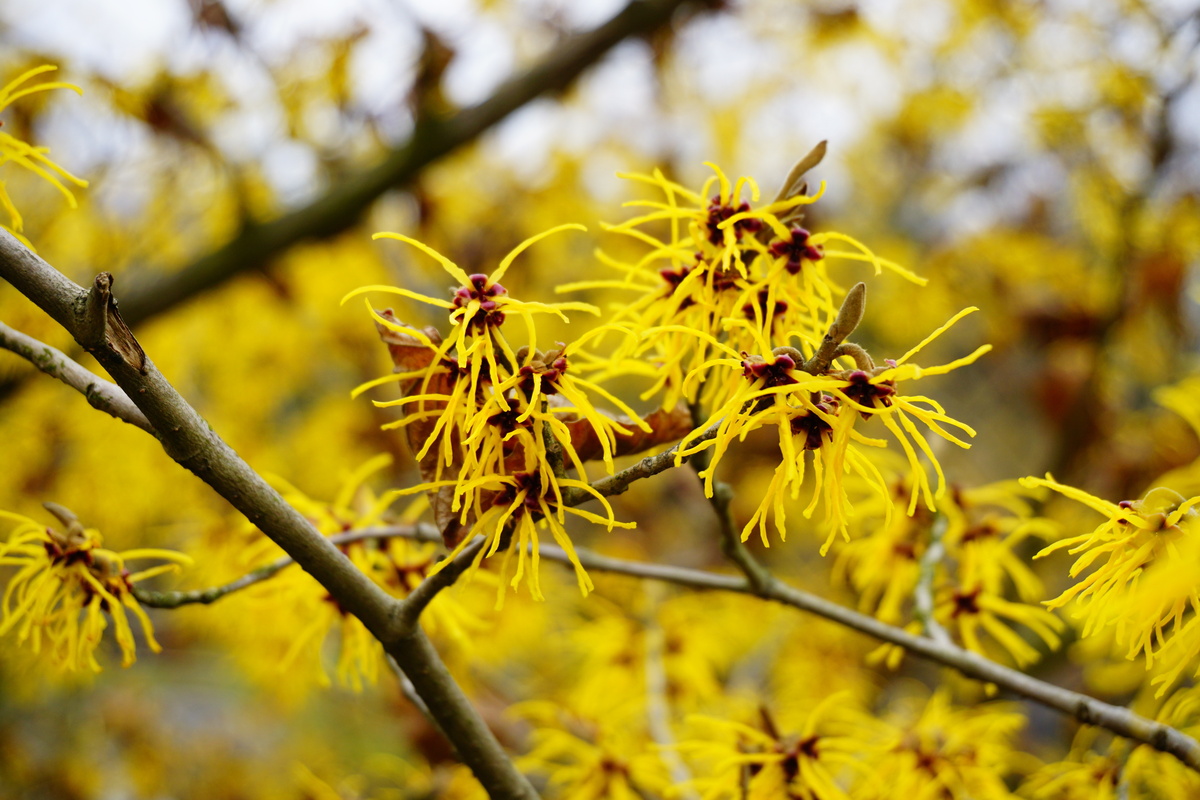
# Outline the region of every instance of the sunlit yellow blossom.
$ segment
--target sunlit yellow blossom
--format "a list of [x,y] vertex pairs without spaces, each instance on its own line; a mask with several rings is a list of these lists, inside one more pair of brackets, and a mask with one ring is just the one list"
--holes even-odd
[[[970,446],[947,428],[956,428],[973,437],[973,428],[948,416],[942,406],[928,397],[900,395],[896,383],[944,373],[971,363],[991,348],[986,344],[965,357],[941,366],[924,368],[905,362],[973,308],[961,312],[902,357],[879,368],[867,362],[858,369],[809,374],[798,351],[790,347],[776,347],[765,356],[729,353],[732,357],[712,359],[688,377],[690,382],[705,374],[710,382],[718,380],[734,387],[722,404],[713,408],[708,419],[683,441],[676,459],[711,448],[710,464],[702,473],[708,495],[712,495],[715,469],[732,443],[757,428],[773,424],[779,431],[781,462],[754,516],[741,532],[745,540],[756,523],[765,542],[767,512],[774,513],[776,530],[785,537],[785,491],[795,500],[803,483],[806,452],[813,452],[813,497],[803,512],[806,519],[823,503],[829,529],[823,554],[838,534],[846,538],[851,509],[843,483],[844,476],[853,471],[882,497],[890,497],[888,485],[877,467],[860,451],[859,446],[885,447],[887,441],[865,437],[856,427],[860,419],[879,418],[900,445],[909,463],[909,476],[914,486],[905,513],[914,514],[920,499],[931,512],[936,510],[935,499],[945,494],[945,477],[924,433],[915,425],[914,418],[940,437],[966,449]],[[930,462],[938,477],[937,490],[933,489],[917,450]],[[699,434],[716,423],[716,436],[702,441]]]
[[[625,176],[663,191],[665,201],[633,201],[627,205],[649,210],[608,230],[634,238],[651,248],[637,263],[626,264],[599,252],[599,261],[624,274],[621,279],[584,281],[558,287],[560,291],[606,288],[632,291],[641,296],[619,307],[613,320],[649,333],[641,343],[629,343],[616,354],[611,370],[644,372],[655,380],[643,397],[661,395],[663,408],[672,408],[682,399],[714,405],[725,401],[722,384],[707,383],[684,386],[685,377],[713,356],[713,341],[719,339],[735,351],[756,351],[757,337],[799,340],[801,349],[811,355],[837,310],[836,298],[845,292],[830,279],[825,265],[832,259],[868,262],[878,275],[885,267],[921,284],[923,280],[892,262],[878,258],[857,241],[837,232],[811,233],[798,225],[804,207],[818,200],[823,189],[811,197],[798,185],[784,187],[773,202],[752,208],[760,200],[758,186],[748,177],[732,183],[717,166],[709,164],[715,173],[697,194],[665,178],[662,173]],[[670,234],[663,240],[642,228],[666,223]],[[827,249],[830,242],[847,244],[852,250]],[[690,336],[687,331],[697,331],[706,336]]]
[[[449,361],[466,370],[467,383],[463,392],[464,402],[471,403],[484,392],[484,384],[502,374],[501,363],[511,372],[519,362],[515,352],[498,333],[509,317],[516,314],[524,323],[530,350],[536,352],[536,328],[532,319],[534,313],[553,313],[567,321],[563,311],[576,310],[599,313],[594,306],[578,302],[547,304],[517,300],[509,295],[506,288],[499,282],[518,255],[533,244],[551,234],[567,229],[586,230],[582,225],[566,224],[549,230],[525,240],[510,252],[490,275],[478,274],[469,275],[456,264],[423,243],[398,233],[377,233],[374,238],[396,239],[411,245],[436,260],[460,285],[453,288],[450,300],[431,297],[400,287],[377,285],[361,287],[347,294],[341,302],[368,292],[391,293],[446,309],[452,332],[438,345],[432,364],[439,366]],[[408,379],[413,376],[390,375],[373,383]],[[423,334],[405,326],[403,333],[420,338]],[[376,320],[387,327],[396,324],[376,315]],[[427,388],[430,376],[426,375],[421,392]]]
[[[550,463],[526,450],[525,471],[518,471],[510,475],[485,475],[472,479],[470,483],[490,490],[477,496],[475,509],[476,519],[471,530],[472,535],[465,537],[451,553],[451,559],[464,549],[477,532],[486,540],[471,565],[477,568],[482,560],[495,555],[504,547],[500,569],[501,583],[497,599],[497,608],[503,605],[505,580],[515,589],[526,579],[532,598],[543,601],[539,577],[539,529],[550,532],[553,539],[567,554],[574,566],[577,582],[584,596],[595,587],[580,562],[565,528],[566,513],[606,526],[610,530],[614,527],[632,528],[634,523],[617,522],[608,501],[583,481],[555,475]],[[604,507],[607,515],[602,517],[592,512],[562,504],[562,488],[576,488],[591,493]],[[409,493],[422,489],[419,485],[399,493]],[[434,571],[450,562],[447,558]],[[515,571],[512,564],[515,553]]]
[[[575,563],[580,589],[586,594],[592,587],[576,556],[563,524],[568,513],[602,523],[610,530],[617,524],[606,500],[589,487],[585,461],[600,458],[611,474],[622,438],[653,431],[627,404],[580,373],[579,362],[588,360],[582,349],[588,339],[615,330],[628,336],[629,331],[611,324],[548,351],[538,350],[532,312],[597,311],[583,303],[538,304],[514,300],[499,282],[517,255],[533,243],[557,231],[582,226],[564,225],[528,239],[511,252],[491,275],[466,275],[459,267],[419,242],[397,234],[379,234],[404,241],[437,259],[461,284],[450,301],[437,300],[401,288],[373,286],[351,292],[389,291],[448,309],[452,330],[443,341],[435,330],[419,331],[398,321],[390,312],[372,312],[394,350],[398,373],[360,385],[356,393],[390,381],[400,382],[405,395],[395,400],[377,401],[375,405],[404,407],[405,416],[386,427],[407,427],[424,482],[393,493],[391,497],[426,491],[434,497],[436,518],[449,544],[465,545],[473,531],[488,538],[474,564],[503,550],[502,576],[516,588],[527,575],[532,596],[542,598],[537,576],[539,529],[548,531]],[[605,517],[563,505],[564,487],[592,493],[606,509]],[[517,348],[510,344],[501,328],[511,313],[524,319],[527,343]],[[597,407],[595,396],[624,413],[619,418]]]
[[[0,166],[6,163],[14,163],[34,173],[56,187],[64,196],[73,209],[76,205],[75,197],[63,181],[81,187],[87,187],[87,182],[73,175],[47,157],[47,148],[33,146],[0,129]],[[39,75],[56,70],[56,66],[44,65],[27,71],[0,89],[0,112],[19,99],[33,93],[64,87],[82,95],[82,89],[72,84],[61,82],[46,82],[28,85],[30,80]],[[3,227],[16,235],[23,229],[23,220],[8,194],[3,181],[0,181],[0,206],[9,216],[9,224]]]
[[[41,652],[44,639],[54,663],[71,672],[85,668],[100,672],[101,666],[94,654],[111,619],[116,641],[122,652],[122,667],[135,662],[136,645],[129,617],[137,619],[150,650],[160,652],[150,620],[133,595],[133,584],[191,563],[191,559],[180,553],[157,549],[138,549],[118,553],[101,547],[101,535],[71,519],[64,532],[41,525],[32,519],[0,510],[0,518],[16,523],[6,542],[0,545],[0,565],[16,568],[8,581],[0,607],[0,636],[15,630],[18,643],[28,643],[35,653]],[[169,562],[135,572],[129,571],[125,562],[152,558]]]
[[[961,311],[898,359],[886,361],[884,366],[876,367],[870,363],[859,364],[858,368],[829,375],[839,380],[828,391],[846,406],[866,418],[879,418],[900,445],[908,460],[914,488],[910,496],[907,513],[911,515],[922,500],[930,511],[936,511],[935,498],[943,497],[946,487],[945,476],[925,436],[913,422],[913,417],[943,439],[965,449],[971,446],[945,427],[955,428],[973,438],[974,428],[948,416],[938,402],[926,396],[906,396],[897,391],[897,383],[945,373],[970,364],[992,349],[990,345],[982,345],[966,356],[940,366],[923,367],[908,363],[910,359],[961,319],[978,309],[971,307]],[[938,483],[935,491],[930,485],[926,469],[920,462],[917,449],[925,456],[937,475]],[[857,415],[846,413],[845,417],[852,422]]]

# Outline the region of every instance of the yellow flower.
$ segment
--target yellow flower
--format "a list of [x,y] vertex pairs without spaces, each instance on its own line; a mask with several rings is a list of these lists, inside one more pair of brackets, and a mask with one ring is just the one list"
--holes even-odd
[[592,720],[568,712],[552,702],[524,702],[510,711],[533,725],[530,750],[516,761],[518,768],[525,772],[546,775],[550,796],[567,797],[577,800],[640,800],[648,792],[661,797],[671,788],[670,778],[660,756],[653,751],[640,710],[623,706],[619,708],[608,706],[603,718]]
[[907,697],[890,716],[892,745],[872,760],[872,778],[861,782],[853,796],[858,800],[883,800],[887,798],[944,798],[948,800],[1007,800],[1012,797],[1005,782],[1019,756],[1013,747],[1013,740],[1026,721],[1016,706],[1004,703],[988,703],[970,707],[955,707],[947,691],[939,690],[925,701]]
[[875,498],[858,506],[853,526],[860,534],[840,548],[834,566],[834,580],[848,585],[859,594],[858,608],[865,613],[871,613],[882,621],[897,625],[904,620],[920,575],[920,560],[927,547],[933,515],[921,508],[913,517],[891,513],[892,504],[906,495],[907,488],[902,482],[892,489],[896,497]]
[[1062,643],[1058,632],[1066,626],[1060,619],[1045,609],[1008,600],[998,593],[988,590],[980,583],[968,584],[952,584],[941,587],[935,594],[935,615],[941,625],[956,633],[967,649],[988,657],[995,657],[985,645],[980,634],[986,633],[1022,667],[1034,662],[1040,657],[1039,651],[1009,628],[1015,623],[1031,630],[1051,649],[1055,649]]
[[[396,294],[448,310],[452,332],[438,348],[432,363],[439,366],[456,355],[456,366],[468,365],[470,379],[464,395],[472,399],[477,391],[482,392],[483,383],[501,374],[501,364],[512,370],[518,359],[503,337],[497,334],[510,315],[518,315],[525,324],[530,351],[536,351],[536,331],[532,315],[536,313],[553,313],[567,321],[563,311],[575,309],[598,314],[596,307],[583,303],[564,303],[548,304],[520,301],[511,297],[500,281],[517,256],[537,241],[562,230],[587,230],[582,225],[565,224],[528,238],[511,251],[490,275],[478,274],[469,275],[459,266],[423,243],[401,234],[386,232],[376,233],[373,238],[389,238],[407,243],[433,258],[459,283],[449,300],[431,297],[400,287],[373,285],[358,288],[347,294],[341,302],[370,291]],[[412,376],[391,375],[367,385],[405,379]],[[378,323],[395,328],[395,323],[372,312]],[[423,334],[405,326],[403,333],[421,338]]]
[[[471,564],[476,570],[483,559],[491,557],[505,547],[500,570],[501,581],[497,598],[497,609],[503,606],[505,580],[515,589],[526,579],[531,596],[537,600],[544,600],[539,581],[539,529],[549,531],[553,539],[567,554],[573,565],[581,593],[585,596],[595,587],[579,560],[565,527],[567,513],[604,525],[609,530],[615,527],[632,528],[634,524],[617,521],[609,502],[584,481],[556,476],[545,459],[539,459],[527,450],[526,470],[509,475],[484,475],[470,481],[472,488],[485,487],[491,491],[477,495],[475,508],[476,520],[470,532],[484,535],[486,540]],[[563,487],[580,489],[591,493],[604,507],[608,515],[603,517],[582,509],[562,505],[561,491]],[[470,535],[463,538],[447,558],[434,567],[431,573],[438,571],[458,555],[475,536]],[[392,494],[407,494],[424,488],[418,485]],[[514,552],[516,556],[515,572],[511,567]]]
[[[760,338],[798,338],[809,351],[816,348],[837,309],[835,298],[846,293],[828,277],[826,265],[832,259],[868,262],[878,275],[885,268],[919,284],[925,281],[892,262],[876,257],[856,240],[835,232],[812,233],[798,226],[804,207],[819,200],[823,189],[810,197],[798,186],[787,186],[772,202],[759,206],[759,189],[752,179],[742,177],[733,184],[717,166],[708,163],[715,173],[697,193],[667,179],[660,173],[624,176],[662,190],[666,200],[627,203],[649,211],[606,229],[633,238],[649,247],[649,253],[630,265],[598,252],[600,262],[624,274],[620,280],[588,280],[558,287],[558,291],[612,288],[641,295],[616,311],[613,321],[646,333],[641,342],[626,342],[606,370],[639,372],[655,379],[643,398],[662,394],[662,408],[672,408],[681,400],[717,405],[725,400],[721,384],[697,383],[684,387],[685,377],[711,358],[717,339],[734,351],[757,351]],[[670,229],[667,239],[658,238],[641,228],[666,222]],[[855,250],[828,250],[829,242],[843,242]]]
[[[582,346],[590,339],[623,328],[609,324],[547,352],[538,351],[533,312],[598,311],[584,303],[539,304],[514,300],[499,282],[519,253],[553,232],[582,227],[565,224],[528,239],[507,255],[490,275],[469,275],[429,247],[400,234],[378,234],[407,242],[438,260],[461,284],[448,302],[396,287],[370,286],[351,292],[388,291],[448,309],[452,330],[443,341],[435,329],[421,331],[398,322],[390,312],[371,313],[387,334],[399,372],[361,385],[355,393],[392,381],[401,382],[404,395],[396,400],[376,401],[377,407],[404,406],[405,417],[384,427],[407,427],[424,482],[389,494],[389,498],[426,491],[434,497],[435,515],[449,545],[465,546],[472,531],[488,538],[473,564],[504,550],[501,574],[516,588],[528,574],[532,596],[543,598],[537,577],[539,530],[548,531],[574,562],[581,591],[586,594],[593,586],[578,561],[564,527],[567,512],[605,525],[609,530],[618,525],[606,500],[589,486],[584,462],[599,457],[610,474],[615,470],[614,458],[635,433],[652,434],[651,427],[620,399],[579,373],[589,359]],[[603,517],[563,505],[563,488],[585,491],[600,501],[607,514]],[[501,329],[510,313],[524,319],[528,343],[514,349]],[[619,418],[599,409],[591,397],[602,398],[626,416]]]
[[1185,499],[1172,490],[1161,487],[1151,490],[1142,500],[1113,503],[1057,482],[1049,475],[1044,479],[1029,477],[1021,480],[1025,486],[1050,488],[1103,514],[1107,519],[1090,533],[1060,540],[1039,551],[1038,558],[1063,549],[1079,557],[1068,571],[1073,579],[1092,566],[1096,569],[1046,604],[1053,609],[1074,601],[1079,604],[1084,636],[1093,635],[1113,625],[1117,642],[1128,646],[1127,658],[1144,652],[1149,667],[1162,655],[1166,672],[1152,682],[1161,683],[1160,694],[1189,666],[1200,649],[1200,627],[1193,624],[1200,607],[1200,592],[1195,560],[1200,554],[1199,517],[1194,508],[1200,497]]
[[943,540],[957,562],[960,582],[970,585],[979,584],[991,593],[1003,593],[1010,582],[1021,602],[1038,602],[1043,595],[1043,583],[1017,551],[1032,537],[1049,539],[1057,535],[1058,527],[1048,519],[1034,515],[1027,495],[1015,481],[1006,481],[979,487],[972,487],[954,492],[950,502],[943,503],[941,508],[947,519],[947,528]]
[[[129,616],[136,618],[152,652],[160,652],[150,620],[133,595],[133,584],[191,563],[189,556],[159,549],[138,549],[118,553],[101,547],[102,539],[98,531],[85,528],[64,509],[53,507],[67,524],[65,532],[41,525],[32,519],[0,510],[0,517],[17,523],[4,544],[0,545],[0,566],[16,567],[0,602],[0,635],[16,630],[19,643],[29,642],[34,653],[40,652],[45,639],[55,664],[71,672],[85,667],[98,672],[102,668],[94,654],[111,619],[124,666],[129,666],[136,660],[136,645]],[[126,562],[149,558],[171,561],[133,573],[126,566]]]
[[[0,165],[10,162],[29,170],[54,186],[62,193],[71,207],[76,207],[75,197],[62,181],[86,188],[87,182],[71,174],[46,156],[47,149],[33,146],[0,129]],[[57,70],[56,66],[44,65],[26,71],[0,89],[0,112],[19,99],[33,93],[59,88],[67,88],[81,95],[83,90],[72,84],[61,82],[45,82],[29,86],[25,84],[38,75]],[[7,193],[4,183],[0,180],[0,207],[8,213],[11,222],[4,228],[18,236],[23,227],[23,219]]]
[[731,720],[693,715],[687,721],[700,731],[698,738],[682,741],[676,746],[696,763],[699,776],[693,781],[705,800],[732,798],[759,800],[787,797],[803,800],[849,800],[844,777],[847,769],[862,772],[869,769],[864,759],[873,752],[880,737],[879,725],[864,714],[847,706],[848,693],[839,693],[828,697],[811,710],[797,734],[787,735],[777,730],[772,718],[764,709],[761,729]]
[[[885,447],[886,441],[867,437],[857,430],[858,419],[879,418],[900,444],[909,464],[909,477],[914,487],[905,513],[913,515],[921,498],[930,511],[936,511],[935,499],[946,493],[945,477],[925,435],[915,426],[914,417],[937,435],[965,449],[970,446],[947,428],[956,428],[973,437],[973,428],[948,416],[940,404],[928,397],[901,395],[896,382],[945,373],[972,363],[991,348],[985,344],[969,355],[943,365],[925,368],[905,362],[974,308],[965,309],[898,360],[876,368],[864,352],[856,357],[867,361],[858,368],[815,375],[805,372],[803,356],[787,345],[768,350],[766,341],[758,342],[766,356],[733,353],[724,343],[714,343],[734,357],[712,359],[690,374],[685,385],[714,370],[723,370],[729,378],[707,381],[732,386],[725,399],[695,431],[685,437],[677,453],[677,464],[689,455],[711,449],[709,466],[701,472],[708,496],[712,496],[715,470],[730,446],[756,428],[772,425],[778,429],[781,461],[757,511],[741,533],[746,540],[756,524],[765,543],[767,513],[773,513],[781,538],[785,538],[785,491],[795,500],[804,480],[806,453],[813,452],[814,484],[812,498],[802,514],[808,519],[822,502],[830,529],[821,554],[826,553],[837,534],[847,539],[851,511],[843,476],[852,472],[881,497],[890,498],[890,490],[881,472],[858,446]],[[927,458],[939,478],[935,492],[916,450]],[[701,441],[700,434],[714,424],[718,426],[715,437]]]

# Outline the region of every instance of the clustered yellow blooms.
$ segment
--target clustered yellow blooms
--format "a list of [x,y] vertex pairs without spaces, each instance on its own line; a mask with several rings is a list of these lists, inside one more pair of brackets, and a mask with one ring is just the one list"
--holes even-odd
[[[34,653],[41,652],[44,643],[54,663],[68,671],[102,669],[95,653],[111,620],[124,667],[136,661],[136,645],[130,615],[138,621],[148,647],[155,653],[162,649],[154,637],[151,621],[134,596],[133,584],[192,562],[186,555],[162,549],[140,549],[118,552],[102,548],[102,537],[96,529],[85,529],[67,510],[48,504],[65,526],[61,531],[16,514],[0,510],[0,518],[16,523],[5,542],[0,545],[0,567],[15,567],[0,602],[0,636],[15,630],[19,644],[28,643]],[[150,558],[170,562],[135,572],[128,570],[126,562]]]
[[[899,393],[896,384],[946,372],[971,363],[991,348],[985,345],[947,365],[923,368],[907,362],[919,351],[975,308],[965,309],[899,359],[879,365],[861,348],[847,343],[823,363],[818,353],[847,293],[828,274],[829,261],[867,262],[878,275],[886,268],[920,285],[925,281],[892,262],[877,257],[854,239],[835,232],[812,233],[799,226],[803,209],[822,194],[808,195],[795,170],[773,201],[758,208],[759,189],[746,177],[733,183],[713,164],[715,174],[698,194],[668,180],[660,173],[630,177],[661,189],[666,201],[635,202],[652,210],[611,229],[648,244],[649,252],[636,263],[623,263],[602,254],[600,260],[624,273],[622,280],[577,282],[561,289],[617,287],[642,295],[614,317],[641,335],[624,339],[606,372],[647,373],[657,378],[643,399],[659,394],[665,408],[682,401],[707,411],[695,431],[684,438],[676,460],[710,449],[710,464],[702,473],[710,497],[716,468],[731,444],[760,427],[774,427],[779,434],[780,462],[757,510],[743,528],[743,540],[756,528],[766,544],[769,516],[782,539],[786,536],[787,500],[796,501],[805,481],[807,452],[812,452],[813,490],[803,514],[807,519],[823,504],[829,532],[823,553],[838,533],[845,535],[851,511],[842,476],[852,473],[887,498],[888,483],[862,447],[886,447],[886,441],[863,434],[857,423],[877,417],[903,449],[918,488],[906,508],[910,516],[921,499],[931,511],[945,490],[945,478],[928,442],[913,420],[958,446],[969,447],[950,428],[974,436],[972,428],[948,416],[936,400]],[[939,479],[936,490],[930,484],[918,452],[929,460]],[[670,236],[659,238],[641,228],[667,221]],[[720,425],[715,438],[700,436],[712,425]],[[862,310],[861,292],[846,299]],[[847,243],[853,250],[832,249],[830,242]]]
[[638,800],[648,795],[662,796],[671,790],[672,782],[660,753],[656,752],[645,734],[644,720],[628,708],[611,708],[597,720],[567,713],[562,707],[550,702],[531,701],[512,708],[510,712],[535,727],[531,734],[529,751],[517,761],[518,767],[527,773],[548,775],[547,787],[550,796],[573,798],[577,800]]
[[[889,484],[866,450],[888,444],[861,431],[868,420],[879,419],[904,452],[915,489],[905,511],[914,515],[919,502],[932,511],[946,490],[945,477],[921,426],[964,449],[975,430],[949,416],[934,399],[900,392],[896,386],[970,364],[989,349],[987,345],[943,366],[919,367],[909,359],[974,308],[962,311],[902,357],[877,365],[861,347],[838,341],[836,351],[827,345],[829,327],[850,313],[849,333],[863,313],[863,287],[847,292],[829,277],[828,261],[866,262],[879,274],[886,268],[920,284],[923,280],[840,233],[812,233],[798,226],[803,207],[817,200],[794,173],[774,201],[754,209],[759,189],[747,178],[733,184],[714,166],[715,175],[697,194],[656,174],[632,177],[661,189],[667,201],[641,203],[652,210],[612,229],[651,246],[639,263],[625,264],[600,253],[601,261],[625,273],[622,280],[581,282],[558,287],[565,291],[616,287],[640,294],[588,334],[545,353],[538,351],[533,314],[598,310],[583,303],[538,304],[515,300],[500,282],[516,256],[536,240],[574,225],[560,226],[523,242],[489,275],[470,275],[439,253],[401,234],[376,234],[406,242],[433,258],[458,282],[449,299],[433,298],[400,287],[368,286],[350,293],[389,292],[446,309],[451,332],[422,331],[398,321],[391,312],[370,311],[388,339],[427,348],[421,364],[364,384],[357,392],[391,381],[400,382],[404,396],[376,405],[403,407],[406,414],[392,425],[424,430],[413,444],[426,481],[401,492],[427,492],[448,503],[462,529],[487,538],[474,563],[506,549],[500,571],[515,588],[524,578],[538,599],[538,530],[547,530],[574,562],[581,591],[592,589],[563,525],[568,512],[612,528],[619,525],[607,501],[589,486],[584,461],[599,458],[611,474],[622,441],[651,431],[650,425],[598,382],[624,374],[655,376],[643,399],[658,398],[663,413],[688,405],[695,429],[682,438],[675,461],[707,451],[708,464],[701,474],[711,497],[717,467],[733,444],[761,426],[779,430],[780,461],[774,479],[742,533],[744,539],[757,527],[765,543],[769,516],[782,539],[786,536],[786,502],[798,500],[812,452],[813,494],[802,515],[809,517],[823,504],[829,527],[824,551],[838,533],[846,536],[852,511],[844,481],[851,474],[890,502]],[[601,516],[563,504],[564,488],[587,491],[605,507]],[[506,321],[513,315],[523,320],[528,344],[518,348],[509,343]],[[582,453],[569,423],[582,424],[597,447]],[[608,357],[584,350],[615,336],[620,341]],[[471,537],[446,529],[446,540],[463,548]],[[597,408],[595,397],[624,414],[619,418]],[[642,228],[663,225],[670,235],[660,239]],[[933,486],[921,458],[930,462],[938,480]]]
[[[506,256],[490,275],[467,275],[460,267],[421,243],[396,233],[376,235],[406,242],[434,258],[459,283],[447,301],[396,287],[370,286],[356,290],[344,299],[366,292],[390,292],[446,309],[452,333],[443,340],[396,321],[393,317],[371,311],[379,326],[421,343],[430,350],[425,368],[390,375],[359,387],[359,391],[390,381],[408,381],[413,390],[396,401],[375,401],[378,406],[411,406],[400,425],[436,419],[416,457],[419,462],[434,461],[431,479],[393,495],[448,489],[453,493],[451,509],[457,513],[459,524],[487,537],[475,564],[505,548],[501,572],[515,588],[526,578],[532,596],[542,599],[538,573],[539,529],[548,530],[556,543],[567,551],[575,565],[579,587],[585,595],[593,585],[577,559],[564,525],[569,513],[612,528],[619,525],[607,500],[589,486],[585,465],[568,422],[582,422],[599,445],[599,455],[611,473],[617,437],[633,433],[630,426],[649,430],[645,422],[619,399],[573,371],[574,346],[562,346],[545,353],[538,351],[533,313],[553,313],[565,319],[564,310],[599,311],[585,303],[542,304],[514,299],[499,281],[519,254],[546,235],[582,226],[564,225],[526,240]],[[605,507],[605,517],[563,504],[563,488],[586,491]],[[516,349],[509,343],[504,326],[511,316],[523,321],[528,343]],[[628,414],[624,422],[598,411],[589,395],[599,395]],[[455,555],[473,538],[465,535],[458,543]],[[574,469],[578,478],[566,477],[566,468]],[[512,547],[504,533],[512,530]]]
[[[87,187],[87,182],[71,174],[48,157],[47,148],[32,146],[0,128],[0,166],[9,163],[17,164],[44,179],[59,190],[73,209],[76,205],[75,197],[63,181],[81,187]],[[0,112],[19,99],[34,93],[59,88],[66,88],[82,94],[82,89],[72,84],[61,82],[46,82],[29,85],[29,81],[39,75],[56,70],[56,66],[44,65],[26,71],[0,89]],[[23,219],[7,192],[4,182],[0,179],[0,207],[9,215],[9,222],[4,228],[28,243],[20,234],[23,228]]]

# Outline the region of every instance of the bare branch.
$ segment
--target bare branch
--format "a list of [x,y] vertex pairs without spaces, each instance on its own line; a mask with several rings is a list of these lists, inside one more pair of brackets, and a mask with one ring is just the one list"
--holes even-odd
[[563,41],[534,66],[501,84],[486,101],[445,118],[419,119],[409,139],[386,154],[373,168],[339,181],[330,191],[310,204],[264,224],[247,224],[233,240],[175,273],[154,277],[148,271],[132,278],[134,285],[124,299],[124,316],[131,326],[150,319],[248,270],[258,268],[300,241],[331,236],[352,227],[379,196],[391,189],[407,184],[429,165],[465,145],[521,107],[540,96],[566,89],[581,73],[621,41],[657,30],[668,23],[679,7],[706,5],[698,0],[634,0],[607,23]]
[[[1174,728],[1089,696],[1050,684],[950,643],[944,643],[913,634],[784,583],[769,575],[765,585],[756,590],[747,579],[680,567],[635,562],[601,556],[576,547],[579,560],[585,569],[664,581],[697,589],[721,590],[753,595],[814,614],[882,641],[897,645],[922,658],[956,670],[964,675],[996,686],[1072,717],[1085,724],[1094,725],[1174,756],[1194,770],[1200,771],[1200,742]],[[551,545],[541,545],[541,558],[569,565],[571,560],[561,549]]]
[[119,387],[95,375],[60,351],[12,328],[0,321],[0,347],[21,356],[42,372],[61,381],[82,394],[93,407],[123,421],[155,435],[154,429],[142,413]]
[[914,593],[914,615],[921,623],[925,633],[939,643],[949,644],[953,641],[944,628],[936,621],[933,587],[937,567],[946,555],[943,537],[949,521],[941,514],[930,528],[930,541],[920,560],[918,581]]
[[[528,800],[538,797],[526,778],[519,772],[454,680],[419,626],[402,624],[399,603],[360,570],[225,443],[165,379],[129,333],[129,343],[113,331],[127,331],[114,303],[106,303],[106,341],[93,351],[96,358],[160,434],[159,440],[169,456],[210,485],[321,583],[342,608],[359,618],[406,674],[463,759],[493,798]],[[95,330],[94,315],[88,316],[89,294],[27,249],[11,234],[0,230],[0,274],[68,330],[82,344]]]
[[[664,451],[644,458],[627,468],[591,483],[592,489],[605,496],[617,495],[626,491],[631,483],[660,473],[675,466],[675,455],[683,443],[679,443]],[[572,489],[563,492],[563,506],[574,506],[595,498],[592,494],[580,489]],[[714,438],[719,430],[720,421],[711,426],[698,436],[688,440],[688,446]]]
[[[1079,720],[1174,756],[1191,768],[1200,772],[1200,742],[1174,728],[1095,698],[1050,684],[955,645],[914,634],[782,582],[754,561],[766,577],[758,590],[745,578],[683,567],[617,559],[575,547],[579,562],[587,570],[660,581],[699,590],[726,591],[756,596],[814,614],[874,638],[898,646],[922,658],[956,670],[966,676],[983,681]],[[394,536],[438,543],[441,535],[429,525],[417,526],[355,531],[356,535],[384,537]],[[570,556],[556,545],[540,544],[540,558],[573,567]]]
[[[296,562],[290,556],[284,556],[270,563],[257,568],[224,585],[195,590],[179,591],[154,591],[135,585],[132,592],[141,604],[155,608],[172,609],[191,604],[210,604],[231,594],[267,580]],[[342,545],[360,541],[399,537],[441,543],[441,538],[431,526],[405,525],[361,529],[327,537],[328,541],[336,545]],[[420,532],[426,533],[429,539],[421,539]]]

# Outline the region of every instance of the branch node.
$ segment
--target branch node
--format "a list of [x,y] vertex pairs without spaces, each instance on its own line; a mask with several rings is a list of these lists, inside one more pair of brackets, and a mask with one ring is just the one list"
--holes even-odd
[[120,316],[116,300],[112,293],[113,276],[107,272],[101,272],[95,278],[93,286],[87,295],[82,319],[79,326],[77,340],[89,353],[106,346],[119,356],[124,362],[142,374],[146,374],[146,356],[132,332]]

